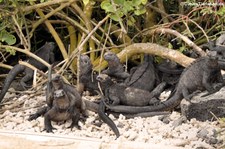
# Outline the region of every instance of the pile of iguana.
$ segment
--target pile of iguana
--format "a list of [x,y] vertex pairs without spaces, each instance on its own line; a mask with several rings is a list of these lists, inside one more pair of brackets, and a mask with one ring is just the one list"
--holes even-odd
[[[0,102],[2,101],[12,82],[18,74],[24,72],[25,74],[25,75],[20,81],[20,83],[25,90],[28,86],[26,83],[27,82],[33,78],[34,71],[30,68],[20,64],[17,64],[10,70],[4,82],[0,95]],[[55,43],[53,42],[47,42],[47,43],[35,52],[34,54],[38,56],[47,62],[51,64],[52,63],[55,61],[53,51],[55,47]],[[36,67],[37,69],[45,71],[47,70],[47,67],[38,61],[31,57],[26,61],[30,64]]]
[[151,92],[141,89],[133,87],[130,87],[123,84],[119,84],[112,81],[111,77],[105,74],[99,74],[97,78],[98,81],[100,82],[101,86],[105,86],[105,88],[101,90],[103,90],[108,101],[111,105],[119,105],[138,106],[156,105],[159,101],[156,99],[161,93],[163,91],[166,84],[167,83],[162,83],[160,84]]
[[[154,111],[168,111],[173,109],[180,104],[180,103],[183,98],[190,99],[194,95],[195,91],[199,90],[204,91],[202,90],[206,90],[210,93],[213,93],[219,90],[212,87],[212,83],[220,83],[224,86],[224,82],[220,71],[221,70],[218,64],[218,61],[216,56],[207,56],[198,59],[188,66],[183,72],[175,89],[167,100],[157,105],[151,106],[132,106],[116,105],[118,106],[106,104],[106,107],[111,110],[116,112],[133,113],[149,112]],[[132,94],[138,98],[139,94]],[[146,96],[148,95],[147,93]]]
[[57,74],[53,74],[52,78],[48,83],[48,87],[46,93],[46,100],[47,106],[44,107],[40,109],[34,114],[30,115],[29,119],[28,120],[30,121],[35,119],[42,115],[44,115],[44,124],[45,128],[43,129],[48,132],[52,132],[53,129],[56,129],[52,126],[51,121],[57,121],[55,122],[70,120],[68,119],[72,119],[72,124],[68,127],[72,129],[74,126],[80,129],[80,127],[78,124],[79,119],[81,113],[84,113],[85,109],[80,95],[76,89],[72,86],[64,82],[61,76]]

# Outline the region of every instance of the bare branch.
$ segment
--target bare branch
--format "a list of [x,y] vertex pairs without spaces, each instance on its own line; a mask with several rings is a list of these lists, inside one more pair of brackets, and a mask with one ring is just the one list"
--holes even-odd
[[168,33],[166,34],[171,34],[181,39],[191,47],[194,49],[192,50],[194,50],[202,56],[205,56],[206,54],[203,50],[194,43],[187,37],[181,34],[175,30],[174,30],[167,28],[159,28],[149,31],[147,31],[146,34],[153,34],[155,33],[164,34]]

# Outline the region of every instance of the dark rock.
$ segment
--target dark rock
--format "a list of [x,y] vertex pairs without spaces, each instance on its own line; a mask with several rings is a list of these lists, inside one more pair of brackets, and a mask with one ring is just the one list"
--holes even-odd
[[204,92],[198,95],[193,97],[190,102],[183,100],[182,99],[181,105],[181,109],[182,115],[186,116],[189,120],[192,118],[196,118],[196,119],[201,121],[212,120],[216,120],[216,118],[223,117],[225,116],[225,107],[224,109],[225,103],[225,96],[224,91],[225,93],[225,87],[223,87],[220,91],[216,93],[205,97],[201,97]]

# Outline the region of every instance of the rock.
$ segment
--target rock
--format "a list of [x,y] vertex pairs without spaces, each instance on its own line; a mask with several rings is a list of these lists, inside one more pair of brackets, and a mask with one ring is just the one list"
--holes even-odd
[[187,122],[187,118],[185,116],[181,116],[181,117],[174,121],[173,121],[172,125],[174,128],[182,124],[183,123]]
[[203,129],[202,129],[198,132],[197,137],[198,137],[202,139],[205,139],[207,136],[209,132],[207,131],[209,130]]
[[169,124],[169,123],[171,120],[169,116],[167,115],[162,115],[164,116],[159,116],[159,118],[157,118],[163,122],[163,123],[168,124]]
[[223,87],[220,91],[216,93],[205,97],[200,97],[203,95],[208,92],[199,93],[201,94],[194,96],[191,100],[191,102],[187,101],[184,99],[182,100],[181,105],[181,111],[182,115],[187,117],[188,120],[195,118],[198,120],[202,121],[211,120],[216,120],[215,117],[215,116],[219,118],[220,117],[224,117],[225,115],[225,108],[222,108],[225,103],[225,96],[224,91],[225,93],[225,87]]

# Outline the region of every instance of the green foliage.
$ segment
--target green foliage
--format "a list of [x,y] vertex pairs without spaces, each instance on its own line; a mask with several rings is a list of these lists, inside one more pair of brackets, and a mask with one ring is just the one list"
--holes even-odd
[[225,14],[225,7],[220,7],[220,8],[217,12],[218,15],[220,16],[224,16]]
[[12,45],[16,43],[16,39],[14,35],[10,34],[10,33],[3,29],[3,30],[0,31],[0,40],[1,42],[5,42],[9,45]]
[[12,55],[16,55],[16,51],[10,48],[6,48],[6,52],[8,52]]
[[[104,0],[101,4],[101,8],[108,14],[110,14],[110,18],[115,21],[120,21],[121,18],[125,16],[128,16],[129,13],[132,13],[138,16],[139,15],[143,14],[147,11],[146,10],[144,6],[147,2],[147,0]],[[135,21],[131,18],[132,20],[129,21],[129,25],[130,24]]]

